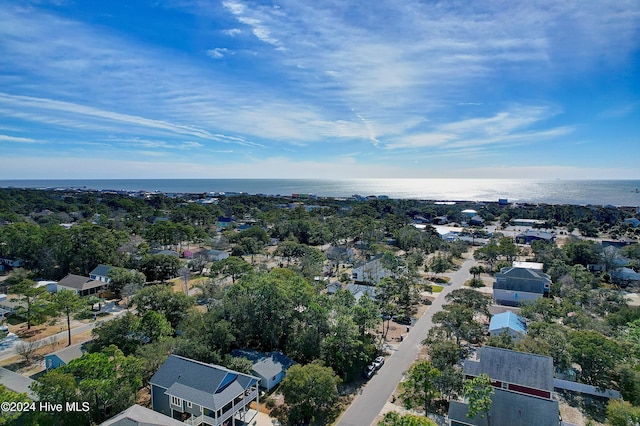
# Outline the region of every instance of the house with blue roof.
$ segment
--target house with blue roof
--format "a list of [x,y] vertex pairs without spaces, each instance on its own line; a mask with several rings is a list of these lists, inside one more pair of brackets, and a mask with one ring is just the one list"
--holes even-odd
[[253,350],[235,350],[231,352],[232,356],[245,358],[253,363],[251,373],[260,378],[260,387],[269,391],[282,381],[286,374],[286,372],[295,362],[286,356],[281,352],[273,352],[265,353]]
[[510,335],[512,339],[517,340],[521,339],[526,333],[526,323],[525,319],[509,311],[508,311],[491,316],[489,328],[489,332],[491,336],[498,336],[504,333],[506,333]]
[[199,426],[205,424],[213,426],[241,424],[248,424],[258,412],[249,408],[250,404],[255,401],[257,407],[259,400],[258,386],[260,378],[234,371],[218,365],[208,364],[176,355],[170,355],[150,380],[152,409],[193,426]]

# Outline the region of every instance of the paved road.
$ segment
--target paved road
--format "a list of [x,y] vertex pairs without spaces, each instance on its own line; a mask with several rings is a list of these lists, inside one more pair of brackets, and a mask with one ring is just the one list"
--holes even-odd
[[[104,321],[108,321],[117,318],[127,310],[111,306],[109,303],[108,305],[104,307],[103,311],[112,314],[102,318],[100,320],[88,323],[80,323],[83,324],[71,329],[71,335],[74,336],[93,329],[98,324]],[[64,325],[64,329],[63,331],[47,337],[37,340],[40,340],[46,344],[51,341],[52,337],[57,342],[61,342],[65,345],[58,348],[63,349],[68,342],[68,332],[66,329],[66,319]],[[16,355],[16,344],[21,340],[17,339],[9,348],[0,351],[0,361]]]
[[445,300],[445,296],[455,289],[461,288],[465,281],[470,278],[469,268],[475,264],[475,260],[471,258],[466,260],[458,271],[452,273],[450,283],[417,322],[394,353],[386,360],[384,365],[362,389],[362,393],[355,399],[336,424],[342,426],[367,426],[373,423],[401,380],[403,374],[415,361],[422,343],[432,325],[432,315],[441,310]]

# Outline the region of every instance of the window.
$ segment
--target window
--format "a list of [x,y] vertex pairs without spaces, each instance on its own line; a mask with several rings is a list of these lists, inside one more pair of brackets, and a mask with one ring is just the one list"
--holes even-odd
[[182,399],[174,396],[171,396],[171,404],[177,406],[182,406]]
[[191,401],[187,401],[186,405],[187,405],[188,408],[192,408],[192,403]]

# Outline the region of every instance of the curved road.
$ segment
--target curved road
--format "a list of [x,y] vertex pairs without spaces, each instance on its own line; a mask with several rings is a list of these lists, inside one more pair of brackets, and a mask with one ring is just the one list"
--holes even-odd
[[373,423],[401,380],[403,375],[415,361],[421,347],[421,343],[426,337],[429,330],[433,325],[432,317],[436,312],[440,311],[445,303],[445,296],[454,290],[462,287],[465,281],[471,277],[469,269],[476,263],[472,256],[470,259],[465,260],[460,269],[451,275],[450,285],[446,286],[438,297],[434,300],[432,304],[412,328],[398,348],[385,362],[383,366],[361,390],[361,392],[343,414],[337,423],[338,426],[368,426]]

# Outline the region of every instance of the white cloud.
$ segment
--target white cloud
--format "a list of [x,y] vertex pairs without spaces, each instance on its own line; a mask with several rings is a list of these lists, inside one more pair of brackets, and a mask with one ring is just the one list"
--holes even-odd
[[238,28],[232,28],[234,29],[230,29],[222,30],[222,33],[229,36],[234,37],[242,33],[242,30]]
[[206,51],[207,56],[217,59],[223,58],[228,51],[228,49],[224,48],[215,48]]
[[30,138],[19,137],[7,135],[4,135],[0,134],[0,142],[22,143],[37,143],[38,141],[34,139]]

